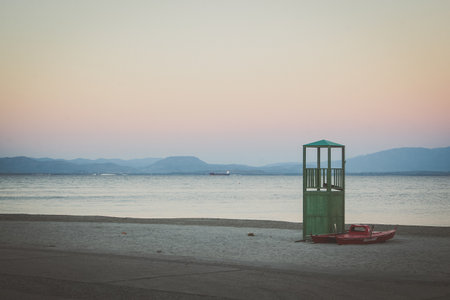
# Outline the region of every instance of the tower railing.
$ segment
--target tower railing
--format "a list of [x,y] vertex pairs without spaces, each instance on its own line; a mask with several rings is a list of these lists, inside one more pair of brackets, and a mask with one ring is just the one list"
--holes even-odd
[[[306,177],[306,189],[313,189],[320,190],[328,188],[328,168],[306,168],[306,173],[302,175]],[[330,178],[331,190],[337,190],[335,191],[343,190],[344,186],[344,172],[342,168],[330,168],[331,174]]]

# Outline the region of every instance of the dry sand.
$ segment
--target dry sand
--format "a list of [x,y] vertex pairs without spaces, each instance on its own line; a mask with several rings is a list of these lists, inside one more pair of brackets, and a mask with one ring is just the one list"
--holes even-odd
[[[401,280],[435,283],[437,289],[443,289],[439,295],[449,295],[450,277],[450,227],[399,226],[395,238],[383,244],[339,246],[335,244],[315,244],[307,242],[296,242],[302,238],[301,223],[269,221],[209,219],[141,219],[86,216],[64,216],[8,215],[0,215],[0,245],[7,248],[32,249],[43,249],[55,251],[66,251],[146,258],[158,258],[182,262],[198,262],[211,263],[224,266],[248,266],[283,272],[300,272],[304,274],[315,274],[312,278],[320,278],[326,276],[365,278],[396,281]],[[380,230],[392,227],[389,225],[377,225],[376,229]]]
[[[141,219],[86,216],[10,215],[0,215],[0,241],[2,245],[53,249],[138,256],[143,257],[156,254],[224,263],[234,263],[273,267],[285,269],[336,272],[364,273],[371,272],[444,278],[450,276],[450,227],[399,226],[396,237],[386,243],[367,246],[352,245],[344,246],[329,244],[295,243],[302,238],[301,223],[250,220],[208,219]],[[392,228],[390,225],[376,225],[376,229]],[[254,236],[247,235],[252,232]]]

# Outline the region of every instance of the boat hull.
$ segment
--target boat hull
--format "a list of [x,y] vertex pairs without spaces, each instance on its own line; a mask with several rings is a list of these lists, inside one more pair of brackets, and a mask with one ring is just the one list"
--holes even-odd
[[367,244],[382,243],[388,240],[393,238],[396,232],[395,228],[394,230],[387,231],[381,232],[374,232],[370,235],[369,236],[365,235],[360,235],[344,234],[336,236],[336,241],[339,245],[354,244]]
[[324,234],[320,235],[311,235],[312,241],[315,243],[336,243],[336,234]]
[[396,228],[392,230],[386,231],[373,231],[373,226],[371,227],[368,225],[358,225],[352,224],[349,229],[349,230],[344,233],[333,233],[327,234],[311,235],[312,241],[315,243],[338,243],[339,245],[352,244],[368,244],[381,243],[393,238],[396,232]]

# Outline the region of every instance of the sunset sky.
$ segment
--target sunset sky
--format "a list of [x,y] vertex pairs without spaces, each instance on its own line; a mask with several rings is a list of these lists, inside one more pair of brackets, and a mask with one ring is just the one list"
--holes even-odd
[[0,157],[25,155],[33,157],[72,158],[121,158],[164,157],[174,155],[194,155],[210,163],[244,163],[254,165],[301,160],[301,145],[325,138],[346,145],[348,157],[396,147],[450,147],[450,1],[262,1],[210,1],[36,1],[0,0]]

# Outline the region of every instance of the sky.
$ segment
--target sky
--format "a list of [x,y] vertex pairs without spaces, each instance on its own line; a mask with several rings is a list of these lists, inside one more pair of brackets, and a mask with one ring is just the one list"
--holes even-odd
[[100,1],[41,1],[0,0],[0,157],[17,156],[64,158],[133,158],[193,155],[209,163],[244,163],[252,165],[301,161],[303,144],[325,139],[346,145],[347,158],[397,147],[450,147],[450,1],[300,1],[232,1]]

